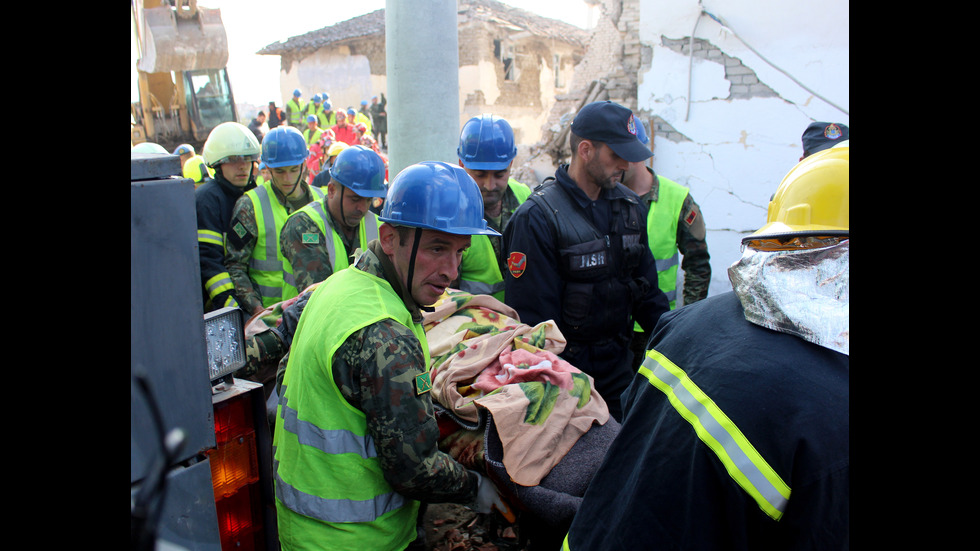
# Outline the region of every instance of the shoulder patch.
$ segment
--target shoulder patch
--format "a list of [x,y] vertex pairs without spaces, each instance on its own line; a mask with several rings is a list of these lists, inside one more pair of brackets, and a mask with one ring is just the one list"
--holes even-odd
[[522,276],[526,268],[526,257],[525,253],[517,252],[511,252],[508,258],[508,268],[511,275],[516,279]]
[[415,377],[416,393],[417,395],[421,395],[428,392],[432,390],[432,385],[430,375],[431,374],[427,371]]
[[688,226],[692,225],[697,217],[697,213],[696,209],[691,209],[690,211],[685,218],[685,222]]
[[239,238],[244,238],[247,233],[247,231],[244,227],[241,222],[237,222],[233,227],[233,230]]
[[302,244],[319,244],[319,233],[302,233]]

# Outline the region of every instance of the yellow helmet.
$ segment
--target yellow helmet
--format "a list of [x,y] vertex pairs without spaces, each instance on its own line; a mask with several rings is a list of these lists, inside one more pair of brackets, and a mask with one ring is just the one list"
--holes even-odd
[[796,237],[849,237],[849,146],[841,144],[812,155],[799,162],[783,179],[768,205],[767,223],[757,231],[742,240],[743,245],[750,241],[765,239],[790,239]]
[[337,141],[332,144],[328,150],[327,154],[330,158],[337,155],[349,147],[349,144],[341,141]]

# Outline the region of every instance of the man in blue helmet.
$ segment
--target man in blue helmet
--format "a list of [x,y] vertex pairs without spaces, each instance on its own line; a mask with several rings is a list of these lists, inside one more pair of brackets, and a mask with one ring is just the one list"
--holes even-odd
[[380,156],[371,149],[359,145],[350,147],[340,153],[332,167],[319,173],[314,180],[314,188],[327,190],[324,199],[312,202],[290,215],[280,233],[280,244],[285,260],[284,267],[296,290],[301,292],[311,285],[324,280],[335,272],[348,267],[355,249],[366,250],[369,242],[379,237],[377,216],[369,210],[373,198],[384,197],[386,193],[384,163]]
[[503,233],[508,266],[505,278],[507,304],[519,312],[521,321],[532,325],[553,319],[568,341],[561,357],[593,377],[615,420],[621,420],[620,396],[632,378],[630,342],[635,321],[647,332],[669,308],[665,294],[658,288],[656,266],[648,245],[646,210],[636,195],[619,182],[629,163],[644,160],[653,154],[637,138],[636,122],[630,109],[610,101],[598,101],[582,107],[570,126],[571,163],[559,166],[554,179],[542,185],[517,209]]
[[[517,151],[513,130],[505,119],[488,113],[468,120],[461,131],[457,152],[460,164],[477,183],[483,196],[484,216],[492,228],[502,233],[515,210],[531,193],[530,188],[510,177],[513,161]],[[475,236],[469,249],[464,253],[457,288],[475,294],[489,294],[504,302],[504,279],[502,274],[506,272],[506,263],[502,251],[501,238],[494,236]]]
[[244,194],[235,205],[230,222],[225,262],[241,307],[248,315],[252,315],[271,305],[296,295],[294,288],[285,284],[282,252],[279,246],[279,234],[289,215],[314,200],[322,199],[325,192],[306,183],[306,161],[308,151],[304,138],[298,130],[289,126],[275,128],[266,135],[262,143],[261,161],[269,168],[271,180]]
[[297,89],[293,91],[292,97],[286,104],[285,112],[288,125],[302,131],[304,124],[304,104],[301,98],[302,94],[300,90]]
[[405,168],[392,182],[382,212],[380,234],[354,261],[353,267],[334,273],[310,294],[294,336],[281,382],[274,435],[274,469],[278,531],[282,549],[368,549],[405,550],[419,537],[416,522],[420,503],[457,502],[482,513],[507,509],[492,482],[438,449],[439,432],[430,395],[428,343],[422,326],[421,307],[434,303],[456,277],[460,260],[473,235],[494,235],[482,216],[482,201],[475,183],[461,168],[438,162],[424,162]]

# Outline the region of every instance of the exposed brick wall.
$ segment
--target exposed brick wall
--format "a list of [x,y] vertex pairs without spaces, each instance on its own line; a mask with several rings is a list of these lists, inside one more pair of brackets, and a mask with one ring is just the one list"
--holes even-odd
[[731,82],[729,97],[724,99],[744,99],[752,97],[773,97],[778,96],[770,87],[759,81],[758,77],[754,71],[742,64],[741,60],[729,56],[708,41],[703,39],[695,38],[692,45],[689,37],[674,39],[662,37],[662,46],[686,56],[691,55],[696,58],[722,64],[725,70],[725,78]]

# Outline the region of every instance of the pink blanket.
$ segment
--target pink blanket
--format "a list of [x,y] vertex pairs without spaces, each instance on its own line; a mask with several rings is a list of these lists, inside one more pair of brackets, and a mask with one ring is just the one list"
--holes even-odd
[[592,378],[556,355],[564,349],[565,339],[553,323],[545,322],[533,327],[521,323],[515,311],[489,295],[474,295],[450,289],[435,306],[434,311],[425,313],[424,323],[432,360],[430,369],[433,386],[433,399],[462,419],[475,423],[479,420],[478,407],[484,408],[492,414],[503,445],[503,462],[513,481],[524,486],[536,486],[564,456],[579,438],[596,422],[603,425],[609,418],[607,406],[594,387]]

